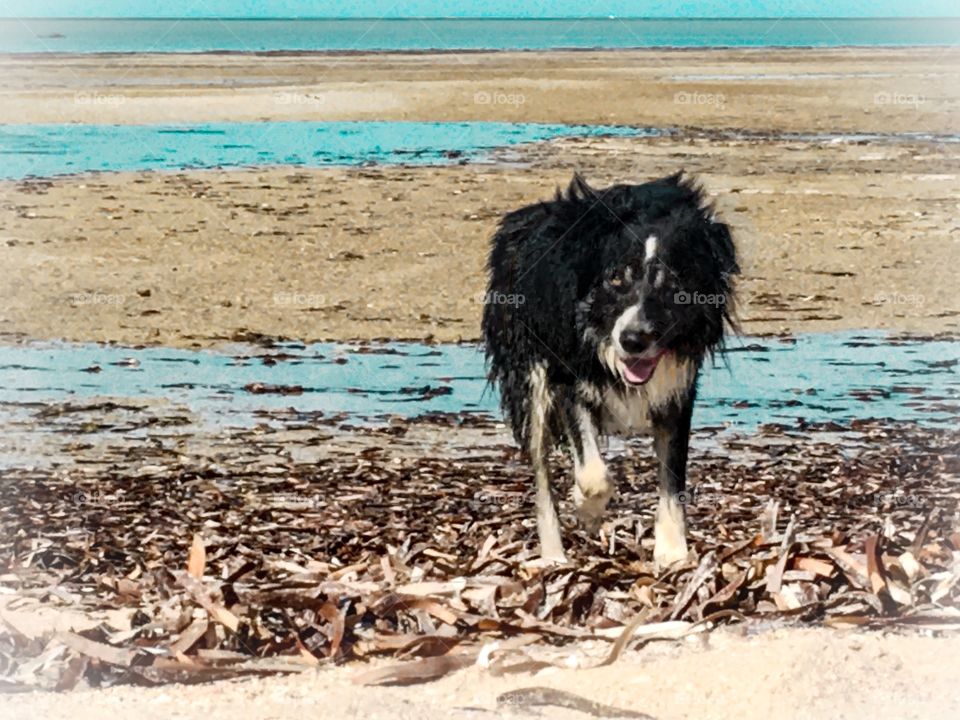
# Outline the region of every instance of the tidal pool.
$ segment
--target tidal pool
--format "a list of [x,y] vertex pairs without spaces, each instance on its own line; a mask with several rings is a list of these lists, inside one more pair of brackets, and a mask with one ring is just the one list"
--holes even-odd
[[[488,122],[275,122],[240,122],[173,125],[22,124],[0,125],[0,179],[18,179],[100,171],[182,170],[191,168],[389,164],[429,165],[488,161],[493,149],[572,136],[651,136],[659,133],[655,129],[607,125],[578,125]],[[310,102],[310,97],[279,93],[276,102]]]
[[[357,343],[281,344],[268,349],[244,344],[219,350],[192,351],[153,347],[140,349],[92,344],[42,343],[0,346],[0,416],[38,404],[61,403],[99,398],[153,398],[181,405],[211,424],[251,425],[259,410],[291,409],[302,413],[344,414],[361,422],[376,422],[393,415],[411,418],[430,413],[470,413],[499,417],[496,392],[487,387],[482,354],[475,345],[433,345],[398,343]],[[845,422],[858,418],[883,418],[943,426],[956,423],[960,385],[960,341],[900,338],[877,332],[801,334],[790,338],[738,337],[703,374],[694,425],[749,431],[764,423]]]

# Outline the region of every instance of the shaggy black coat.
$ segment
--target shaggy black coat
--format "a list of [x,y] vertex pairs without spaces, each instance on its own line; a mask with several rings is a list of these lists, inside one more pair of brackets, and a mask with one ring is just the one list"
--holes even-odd
[[[490,380],[500,387],[502,409],[520,446],[528,447],[530,372],[537,363],[545,365],[548,382],[558,396],[581,380],[601,389],[621,382],[600,358],[600,344],[609,338],[617,315],[630,302],[640,302],[661,347],[699,364],[723,342],[725,324],[733,324],[733,276],[739,272],[734,244],[727,224],[717,221],[700,188],[680,173],[640,185],[623,184],[597,190],[575,175],[565,194],[510,212],[502,220],[493,239],[488,264],[489,282],[482,324]],[[658,237],[658,261],[663,274],[657,287],[656,268],[644,268],[645,239],[651,235]],[[554,412],[547,420],[553,442],[564,439],[564,425]],[[634,282],[624,284],[623,273],[628,267]],[[714,302],[689,302],[690,298],[714,298]]]

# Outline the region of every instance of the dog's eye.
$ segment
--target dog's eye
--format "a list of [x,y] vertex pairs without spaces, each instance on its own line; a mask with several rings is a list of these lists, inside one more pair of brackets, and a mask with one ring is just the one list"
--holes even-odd
[[619,292],[622,292],[626,290],[632,280],[631,271],[629,267],[625,269],[614,273],[608,278],[606,282],[609,287]]
[[607,279],[606,283],[610,290],[618,294],[623,293],[629,288],[628,281],[620,272]]

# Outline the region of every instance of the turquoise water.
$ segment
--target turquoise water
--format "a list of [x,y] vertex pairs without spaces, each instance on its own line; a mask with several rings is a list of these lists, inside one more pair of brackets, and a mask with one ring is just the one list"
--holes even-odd
[[568,136],[623,135],[639,136],[656,134],[652,129],[625,127],[489,122],[247,122],[174,126],[142,125],[35,124],[0,125],[0,179],[20,179],[30,176],[44,177],[93,171],[176,170],[187,168],[234,167],[276,165],[298,166],[357,165],[368,163],[433,164],[485,160],[492,149]]
[[[358,345],[325,343],[306,346],[288,345],[269,350],[244,346],[232,352],[190,351],[161,348],[134,349],[95,345],[44,344],[0,347],[0,419],[32,403],[54,403],[94,397],[163,398],[186,406],[212,424],[253,425],[257,410],[292,408],[299,412],[347,413],[360,420],[395,414],[410,417],[435,412],[498,415],[496,394],[486,389],[483,358],[476,346],[398,343]],[[802,334],[793,339],[741,338],[733,344],[720,364],[705,371],[695,417],[695,425],[749,430],[763,423],[797,424],[798,420],[845,422],[855,418],[890,418],[930,424],[955,426],[960,397],[960,342],[894,340],[881,333]],[[251,383],[301,387],[300,395],[253,394],[243,389]]]
[[110,52],[293,51],[359,51],[382,50],[599,48],[735,46],[739,47],[794,46],[955,45],[960,37],[960,18],[915,19],[568,19],[550,20],[378,19],[354,20],[44,20],[0,20],[0,52],[17,53],[69,52],[74,53]]

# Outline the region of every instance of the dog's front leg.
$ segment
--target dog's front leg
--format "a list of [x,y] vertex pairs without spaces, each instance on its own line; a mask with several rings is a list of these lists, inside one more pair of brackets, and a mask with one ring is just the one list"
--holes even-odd
[[588,532],[593,533],[597,531],[607,506],[615,490],[609,472],[599,449],[599,436],[596,419],[590,409],[578,401],[573,401],[565,410],[566,427],[574,462],[574,482],[572,492],[572,497],[579,521]]
[[553,411],[553,399],[547,383],[545,368],[539,365],[531,372],[529,383],[531,392],[529,405],[530,409],[528,450],[533,468],[536,487],[536,519],[542,559],[549,562],[566,563],[563,547],[559,521],[550,480],[549,464],[547,459],[548,445],[548,428],[550,416]]
[[536,490],[536,516],[541,558],[546,561],[564,564],[566,560],[563,548],[559,520],[551,486],[549,469],[545,449],[534,440],[530,449],[535,478]]
[[654,561],[658,567],[665,568],[675,562],[686,559],[688,551],[686,540],[685,498],[686,470],[690,429],[695,390],[691,388],[685,395],[654,411],[652,415],[655,450],[659,461],[658,480],[658,506],[655,525]]

